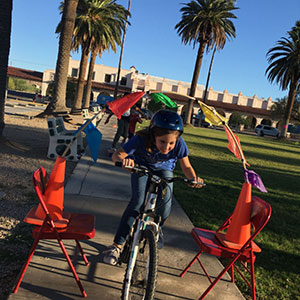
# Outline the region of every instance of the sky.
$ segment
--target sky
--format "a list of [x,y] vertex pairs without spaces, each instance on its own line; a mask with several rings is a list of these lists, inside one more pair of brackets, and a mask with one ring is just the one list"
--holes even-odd
[[[231,94],[242,92],[243,95],[251,97],[255,95],[260,98],[272,97],[273,100],[286,96],[288,91],[281,91],[277,84],[269,82],[265,73],[268,64],[266,55],[269,49],[275,46],[277,41],[283,37],[287,37],[287,33],[300,18],[300,0],[236,0],[238,9],[233,12],[238,18],[233,20],[236,30],[236,38],[227,41],[225,47],[216,53],[209,84],[216,91],[222,91],[226,89]],[[180,10],[188,0],[132,0],[130,24],[127,29],[122,65],[122,69],[129,69],[134,65],[139,72],[155,76],[187,82],[191,82],[198,48],[191,45],[184,45],[174,27],[181,19],[182,14]],[[9,60],[9,66],[44,72],[47,69],[55,69],[57,59],[59,38],[54,32],[61,17],[58,8],[61,0],[13,0],[11,44]],[[118,67],[120,52],[119,48],[116,54],[112,51],[103,53],[102,57],[96,59],[96,63],[114,67]],[[198,84],[205,86],[211,54],[207,53],[204,57],[198,80]],[[116,0],[118,4],[128,7],[128,0]],[[73,59],[80,60],[80,53],[71,52]]]

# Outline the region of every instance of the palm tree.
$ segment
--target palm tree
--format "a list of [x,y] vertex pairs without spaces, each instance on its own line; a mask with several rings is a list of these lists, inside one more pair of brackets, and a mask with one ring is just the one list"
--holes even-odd
[[[211,59],[208,72],[205,88],[203,97],[202,101],[205,103],[206,102],[207,94],[208,87],[211,73],[213,63],[216,51],[217,50],[223,49],[225,45],[226,41],[226,37],[225,35],[224,44],[220,45],[215,45]],[[233,5],[235,2],[236,4],[236,0],[226,0]],[[235,34],[235,30],[234,28],[234,33],[232,35],[233,37],[237,36]]]
[[292,111],[296,95],[300,85],[300,22],[299,20],[289,33],[288,31],[288,38],[283,37],[277,42],[275,47],[271,48],[267,53],[267,57],[269,64],[270,64],[266,70],[267,77],[271,84],[274,80],[278,84],[282,90],[289,89],[287,103],[283,119],[281,131],[281,138],[286,137],[287,133],[288,126]]
[[66,99],[65,101],[66,95],[67,80],[69,61],[69,57],[71,48],[72,36],[75,21],[76,11],[78,3],[78,0],[64,0],[64,7],[62,11],[61,29],[60,33],[59,46],[59,50],[57,59],[55,76],[54,91],[54,95],[51,101],[42,115],[46,115],[54,113],[66,112]]
[[[124,7],[115,3],[115,0],[79,0],[73,36],[72,48],[77,51],[81,45],[82,50],[76,96],[73,104],[71,113],[77,113],[81,110],[84,88],[86,71],[88,62],[88,57],[91,50],[92,52],[91,61],[90,76],[89,80],[91,81],[93,70],[93,66],[97,52],[101,56],[103,51],[110,48],[115,52],[116,50],[116,44],[120,45],[121,41],[122,29],[123,31],[128,12]],[[88,104],[90,92],[87,92],[88,101],[86,101],[85,106]],[[59,31],[60,24],[56,30]]]
[[0,34],[1,38],[0,45],[0,139],[2,138],[5,125],[4,116],[4,111],[6,94],[7,80],[7,74],[8,60],[10,48],[11,25],[12,5],[12,0],[7,1],[1,1],[0,6]]
[[[114,99],[116,99],[117,98],[118,90],[120,75],[121,68],[122,62],[123,53],[125,41],[126,32],[128,21],[129,14],[126,19],[126,21],[123,35],[121,47],[119,62],[117,75],[116,84],[114,92]],[[128,0],[128,12],[130,12],[131,2],[131,0]]]
[[[278,120],[282,120],[285,114],[286,109],[287,105],[287,96],[284,97],[280,99],[277,98],[273,105],[271,107],[271,113],[272,119]],[[291,114],[290,119],[291,123],[292,122],[300,123],[300,94],[297,94],[293,105]]]
[[[226,38],[230,38],[235,36],[235,27],[230,19],[237,18],[231,11],[238,8],[235,8],[231,1],[223,0],[194,0],[179,9],[182,13],[182,20],[174,27],[177,29],[177,33],[182,37],[182,42],[185,44],[193,44],[194,48],[198,43],[199,45],[189,96],[194,97],[196,92],[197,84],[205,48],[210,49],[216,46],[221,47],[225,42]],[[191,113],[192,113],[193,100],[189,98],[188,108],[188,112],[186,116],[186,123],[190,124]]]
[[123,40],[125,33],[129,15],[129,9],[126,11],[123,6],[118,5],[114,5],[114,8],[110,10],[113,14],[105,14],[105,18],[101,18],[101,24],[99,27],[100,31],[96,32],[97,37],[94,37],[93,42],[91,48],[91,55],[89,67],[88,74],[86,89],[84,97],[84,108],[88,108],[90,103],[90,98],[92,83],[92,79],[95,61],[97,54],[101,57],[102,53],[106,50],[112,49],[116,54],[117,47],[121,42],[122,31],[124,31]]

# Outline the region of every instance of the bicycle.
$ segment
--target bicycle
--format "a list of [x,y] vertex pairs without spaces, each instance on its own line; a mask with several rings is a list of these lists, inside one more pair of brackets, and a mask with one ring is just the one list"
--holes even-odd
[[[156,202],[158,194],[158,187],[162,184],[165,189],[167,184],[176,181],[182,181],[188,184],[196,183],[182,177],[162,178],[155,174],[149,169],[142,166],[136,165],[129,168],[132,172],[136,172],[140,174],[149,176],[149,184],[141,211],[130,231],[127,237],[119,260],[119,264],[126,263],[127,265],[123,283],[121,299],[126,300],[140,299],[147,300],[152,300],[154,297],[156,285],[158,258],[158,246],[160,217],[155,214]],[[117,166],[122,166],[122,163],[116,163]],[[198,183],[204,186],[204,183]]]

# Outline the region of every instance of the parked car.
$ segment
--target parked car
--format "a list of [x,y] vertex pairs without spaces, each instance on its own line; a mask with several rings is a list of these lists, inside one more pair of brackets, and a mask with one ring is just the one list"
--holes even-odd
[[279,137],[280,133],[280,131],[278,129],[268,125],[264,125],[263,124],[256,126],[255,131],[258,134],[256,135],[263,136],[265,135]]

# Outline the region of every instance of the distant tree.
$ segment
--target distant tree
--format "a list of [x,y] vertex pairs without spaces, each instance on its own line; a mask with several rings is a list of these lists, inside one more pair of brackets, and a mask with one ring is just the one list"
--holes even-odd
[[[76,79],[72,78],[68,78],[67,82],[66,95],[66,104],[68,107],[72,107],[76,90],[76,86],[77,82]],[[50,82],[47,88],[46,94],[49,96],[53,97],[54,93],[54,90],[55,84],[53,80],[52,82]]]
[[7,86],[7,74],[8,60],[10,49],[11,24],[12,14],[12,0],[0,1],[0,38],[1,36],[0,43],[0,140],[3,136],[3,131],[5,126],[4,113],[5,102]]
[[283,37],[275,44],[278,44],[267,52],[267,58],[269,65],[266,71],[267,77],[270,82],[277,82],[282,90],[290,89],[289,90],[286,107],[283,118],[282,126],[281,131],[281,137],[286,137],[287,133],[288,126],[290,119],[296,96],[297,91],[299,91],[300,79],[300,22],[299,20],[289,33],[288,31],[288,38]]
[[18,78],[10,77],[9,76],[8,84],[8,88],[12,90],[23,91],[36,93],[34,92],[40,92],[40,89],[35,86],[36,85],[28,84],[28,82],[26,80]]
[[[287,97],[282,97],[284,98],[278,99],[277,99],[276,103],[275,101],[271,107],[271,111],[272,119],[280,120],[284,120],[283,119],[286,111],[288,99]],[[300,95],[298,94],[295,99],[291,113],[290,120],[291,122],[295,122],[299,123],[300,121]]]
[[55,76],[54,95],[51,100],[49,104],[45,110],[40,116],[61,112],[66,112],[66,95],[67,81],[70,53],[71,48],[72,36],[75,21],[76,11],[78,3],[78,0],[64,0],[64,7],[62,15],[60,36],[59,41],[59,50],[57,59]]
[[[230,19],[237,18],[231,11],[237,9],[232,3],[231,1],[223,0],[194,0],[184,5],[180,10],[182,13],[182,20],[174,27],[182,38],[182,42],[185,44],[193,44],[194,48],[198,43],[199,45],[190,92],[190,96],[194,97],[196,91],[198,79],[202,63],[203,56],[205,48],[210,49],[216,46],[221,47],[226,39],[235,36],[235,27]],[[191,116],[193,108],[193,100],[189,98],[188,108],[188,112],[186,115],[186,123],[190,125]]]
[[249,126],[251,123],[250,119],[249,119],[241,114],[237,112],[233,112],[229,119],[229,122],[228,122],[230,126],[237,126],[244,125]]
[[13,90],[17,89],[16,88],[14,79],[11,77],[9,77],[8,80],[8,89]]

